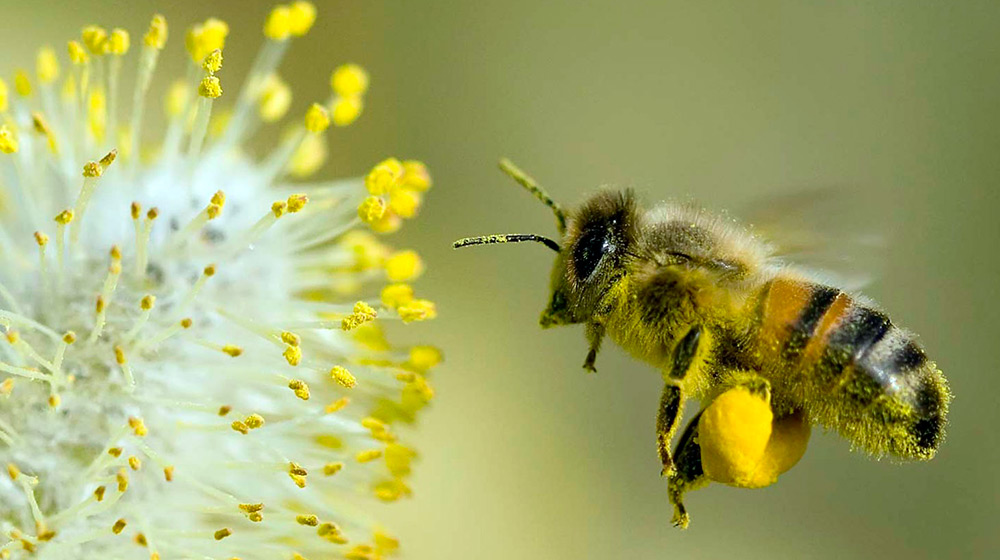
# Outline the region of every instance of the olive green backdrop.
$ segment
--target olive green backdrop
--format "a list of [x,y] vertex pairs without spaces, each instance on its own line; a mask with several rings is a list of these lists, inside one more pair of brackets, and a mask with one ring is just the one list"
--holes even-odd
[[[384,519],[402,538],[409,558],[557,559],[596,558],[968,558],[997,554],[1000,364],[997,354],[1000,178],[1000,5],[996,2],[741,2],[409,1],[319,1],[320,19],[312,33],[294,45],[284,73],[296,92],[296,108],[327,96],[327,72],[342,61],[357,61],[370,69],[373,82],[367,112],[355,127],[335,133],[325,175],[357,175],[386,154],[425,159],[437,179],[422,216],[396,240],[419,249],[430,266],[418,289],[439,303],[438,321],[399,334],[433,340],[447,351],[447,363],[433,378],[438,396],[415,436],[421,452],[412,500],[385,508]],[[511,231],[555,234],[550,214],[495,171],[495,159],[506,154],[537,176],[559,200],[574,204],[602,183],[636,187],[647,200],[693,196],[712,208],[738,208],[763,195],[842,184],[884,199],[903,218],[880,281],[866,291],[920,338],[947,375],[955,392],[949,437],[933,462],[898,466],[850,452],[847,442],[817,429],[804,460],[770,489],[752,491],[716,486],[689,495],[692,529],[675,531],[655,452],[653,426],[660,387],[659,374],[608,345],[593,376],[580,369],[586,348],[581,329],[538,330],[552,254],[540,246],[451,251],[449,242],[464,235]],[[5,78],[19,62],[33,67],[33,50],[44,41],[60,46],[85,23],[126,26],[138,37],[153,11],[163,11],[172,25],[167,65],[180,70],[182,28],[213,14],[232,24],[222,83],[240,82],[257,46],[268,3],[183,1],[159,2],[5,2],[2,22]],[[869,204],[866,193],[851,203]]]

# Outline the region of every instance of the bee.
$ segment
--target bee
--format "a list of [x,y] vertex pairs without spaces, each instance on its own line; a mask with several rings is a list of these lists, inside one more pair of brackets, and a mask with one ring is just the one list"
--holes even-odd
[[671,447],[687,398],[700,398],[704,404],[735,386],[767,394],[776,420],[799,414],[811,424],[834,429],[854,445],[872,455],[921,460],[932,459],[942,440],[950,397],[946,380],[912,334],[895,326],[887,315],[865,299],[813,279],[808,272],[782,263],[769,246],[736,223],[691,206],[667,204],[642,209],[630,190],[598,192],[573,211],[565,211],[534,180],[507,160],[501,160],[500,168],[554,212],[560,241],[534,234],[499,234],[460,239],[453,247],[532,241],[541,243],[557,253],[550,277],[550,299],[539,320],[542,327],[583,324],[589,347],[582,367],[594,372],[597,355],[606,335],[634,357],[659,369],[665,382],[656,419],[657,448],[674,510],[674,524],[685,528],[690,520],[683,502],[683,492],[707,483],[701,462],[697,416],[688,424],[672,452]]

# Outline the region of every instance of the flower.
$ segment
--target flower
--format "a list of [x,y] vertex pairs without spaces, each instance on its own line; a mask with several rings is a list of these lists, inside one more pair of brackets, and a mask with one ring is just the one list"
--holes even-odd
[[[149,558],[378,558],[394,553],[399,542],[375,524],[363,505],[372,499],[390,502],[411,494],[407,479],[416,452],[399,440],[398,426],[412,421],[433,395],[426,375],[442,358],[434,346],[395,347],[387,341],[381,323],[433,318],[433,303],[415,298],[412,287],[383,304],[383,287],[416,277],[424,265],[414,252],[389,249],[356,214],[368,194],[362,179],[311,183],[292,182],[323,164],[328,126],[348,124],[333,104],[354,98],[358,117],[369,77],[352,64],[334,72],[336,89],[324,104],[313,104],[271,154],[256,160],[240,148],[255,129],[282,118],[290,106],[291,91],[276,74],[278,63],[294,37],[307,33],[317,14],[312,3],[298,2],[273,9],[264,26],[266,42],[241,89],[229,86],[222,57],[230,27],[212,18],[188,30],[184,43],[191,60],[187,77],[166,92],[168,124],[155,151],[146,142],[143,126],[151,80],[169,32],[165,18],[155,15],[141,42],[128,119],[118,82],[131,45],[127,31],[89,26],[69,45],[67,62],[46,47],[39,52],[36,81],[20,70],[12,90],[0,81],[0,330],[0,461],[8,469],[0,484],[0,558],[65,558],[130,557],[143,548]],[[412,200],[401,209],[390,191],[422,192],[431,185],[424,165],[408,161],[410,179],[393,181],[383,200],[395,227],[416,208]],[[213,118],[213,108],[235,97],[228,119]]]

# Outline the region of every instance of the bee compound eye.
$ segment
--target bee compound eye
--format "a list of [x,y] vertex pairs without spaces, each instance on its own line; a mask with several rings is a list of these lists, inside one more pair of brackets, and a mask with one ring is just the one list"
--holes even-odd
[[574,270],[578,279],[582,281],[590,277],[600,262],[601,258],[613,248],[607,231],[599,230],[590,230],[582,234],[573,250]]

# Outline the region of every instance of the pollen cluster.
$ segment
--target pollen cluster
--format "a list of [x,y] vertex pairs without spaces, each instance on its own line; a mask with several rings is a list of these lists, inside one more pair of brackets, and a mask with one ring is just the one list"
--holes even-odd
[[[442,356],[434,346],[394,347],[382,333],[385,321],[414,322],[435,317],[434,303],[416,297],[412,284],[425,267],[415,252],[390,248],[379,237],[414,216],[431,181],[422,162],[390,159],[376,165],[367,179],[303,183],[325,160],[328,133],[359,118],[370,79],[352,63],[332,70],[330,98],[310,105],[268,155],[252,158],[242,146],[289,112],[292,92],[276,71],[293,38],[307,34],[318,14],[312,4],[302,1],[275,7],[262,27],[266,42],[241,87],[233,87],[223,65],[228,24],[211,18],[187,30],[183,43],[189,59],[188,74],[163,93],[167,124],[161,133],[143,128],[158,58],[168,44],[168,22],[157,14],[136,46],[126,30],[86,26],[61,58],[50,46],[39,50],[35,72],[17,71],[11,89],[0,79],[0,333],[0,465],[0,558],[327,558],[374,559],[394,554],[400,543],[374,522],[365,507],[372,502],[391,502],[411,494],[407,479],[416,453],[399,438],[398,427],[412,422],[434,394],[426,377]],[[122,81],[133,84],[132,95],[124,99]],[[388,173],[373,193],[372,177]]]

